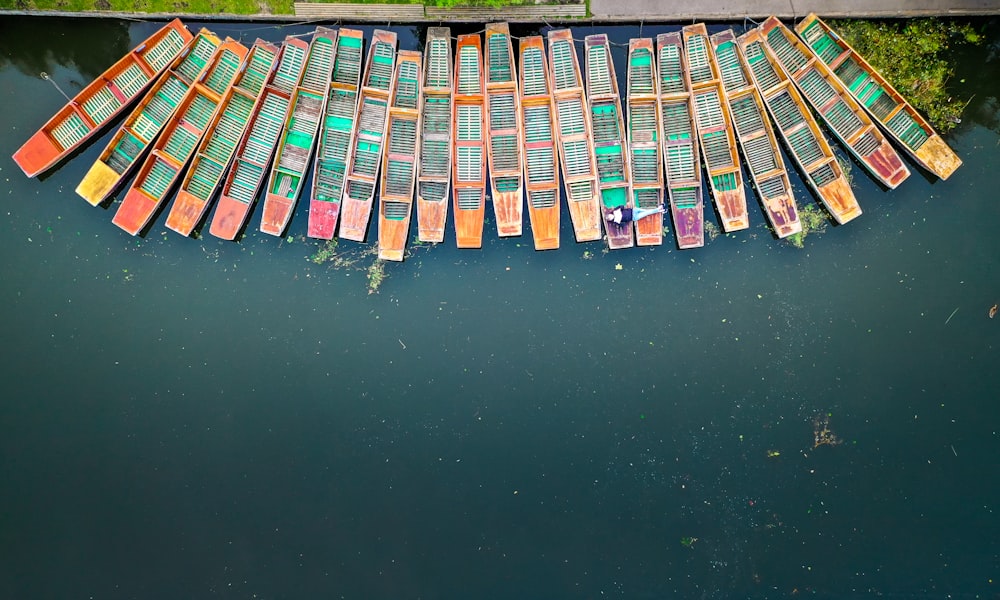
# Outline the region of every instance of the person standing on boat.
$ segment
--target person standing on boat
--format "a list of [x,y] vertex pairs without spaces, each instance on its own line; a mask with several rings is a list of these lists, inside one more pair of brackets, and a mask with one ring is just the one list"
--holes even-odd
[[609,221],[618,225],[623,225],[635,220],[641,219],[647,216],[665,212],[664,205],[661,204],[656,207],[648,209],[636,208],[635,209],[621,206],[605,214],[605,218]]

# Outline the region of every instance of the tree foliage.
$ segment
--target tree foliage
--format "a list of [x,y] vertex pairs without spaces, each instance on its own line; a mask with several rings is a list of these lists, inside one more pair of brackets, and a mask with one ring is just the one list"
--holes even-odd
[[953,50],[962,44],[980,44],[984,38],[970,23],[951,19],[922,18],[893,20],[840,20],[831,22],[831,27],[847,41],[905,97],[924,114],[939,133],[947,132],[958,124],[967,99],[955,96],[948,88],[948,84],[955,71]]

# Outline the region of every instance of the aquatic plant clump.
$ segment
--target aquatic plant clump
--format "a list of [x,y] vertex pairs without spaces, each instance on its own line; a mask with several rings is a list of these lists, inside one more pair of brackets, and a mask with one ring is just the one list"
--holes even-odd
[[799,208],[799,217],[802,228],[801,232],[790,235],[785,239],[795,247],[800,249],[804,248],[804,240],[809,233],[821,233],[825,231],[829,223],[829,218],[825,212],[812,203]]
[[951,50],[963,44],[981,44],[983,38],[969,22],[948,19],[923,18],[917,19],[875,21],[869,20],[839,20],[831,22],[831,26],[861,55],[919,110],[924,114],[939,133],[950,131],[961,121],[961,114],[968,100],[953,96],[947,85],[956,70]]

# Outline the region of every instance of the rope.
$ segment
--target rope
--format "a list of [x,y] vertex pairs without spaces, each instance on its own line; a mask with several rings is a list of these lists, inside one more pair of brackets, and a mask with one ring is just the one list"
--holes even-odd
[[51,79],[49,75],[45,72],[41,72],[39,75],[41,78],[50,82],[66,99],[67,101],[71,101],[71,99],[58,85],[55,81]]

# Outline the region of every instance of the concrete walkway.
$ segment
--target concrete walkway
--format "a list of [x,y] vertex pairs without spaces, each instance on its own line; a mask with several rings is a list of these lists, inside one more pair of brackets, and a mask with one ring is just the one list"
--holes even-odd
[[591,12],[595,20],[695,21],[702,20],[726,20],[730,21],[747,17],[758,20],[773,15],[783,18],[803,17],[812,11],[825,18],[848,17],[897,17],[1000,14],[1000,3],[996,0],[697,0],[693,3],[689,0],[591,0]]

